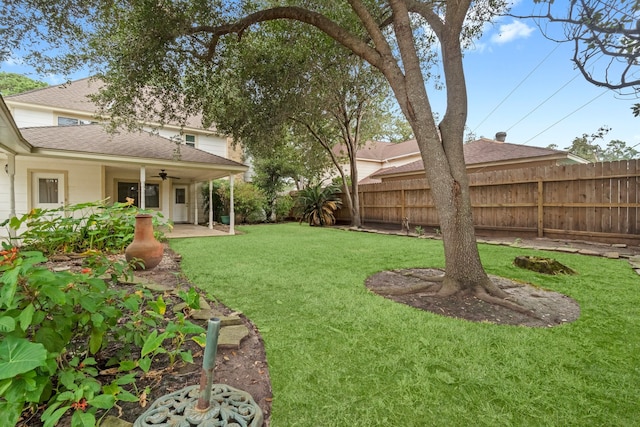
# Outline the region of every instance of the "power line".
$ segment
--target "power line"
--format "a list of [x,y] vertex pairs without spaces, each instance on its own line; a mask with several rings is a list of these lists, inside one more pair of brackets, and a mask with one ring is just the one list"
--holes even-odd
[[577,78],[581,76],[577,74],[574,77],[558,89],[552,94],[527,113],[519,120],[514,124],[507,129],[507,132],[527,118],[540,107],[546,103]]
[[500,102],[494,109],[489,112],[487,116],[474,128],[473,132],[475,132],[495,111],[521,86],[541,65],[559,48],[560,44],[558,43],[551,51],[547,56],[540,61],[537,66],[532,69],[516,86]]
[[575,113],[588,105],[608,92],[608,89],[602,92],[598,95],[563,117],[537,134],[522,144],[525,145],[531,141],[547,131]]

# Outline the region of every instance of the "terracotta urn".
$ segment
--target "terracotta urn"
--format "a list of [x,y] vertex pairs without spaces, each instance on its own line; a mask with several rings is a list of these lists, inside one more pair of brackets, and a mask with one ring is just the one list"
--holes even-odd
[[129,244],[125,250],[125,257],[128,262],[135,258],[141,260],[144,265],[140,265],[139,263],[135,263],[134,270],[148,270],[157,266],[163,258],[163,246],[159,241],[155,239],[154,234],[152,220],[152,215],[146,214],[137,214],[136,219],[134,237],[133,241]]

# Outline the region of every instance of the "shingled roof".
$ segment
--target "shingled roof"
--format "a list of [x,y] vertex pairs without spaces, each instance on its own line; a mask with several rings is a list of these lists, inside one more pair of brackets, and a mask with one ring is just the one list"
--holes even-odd
[[77,126],[59,126],[24,128],[20,129],[21,134],[33,147],[34,153],[50,150],[62,152],[92,154],[121,157],[202,163],[242,169],[247,169],[243,164],[185,145],[179,145],[180,157],[176,158],[176,143],[170,140],[148,132],[138,132],[109,133],[99,124]]
[[88,96],[97,92],[103,86],[102,82],[85,78],[65,84],[40,88],[14,95],[6,96],[4,100],[39,105],[68,110],[73,110],[85,113],[96,114],[98,109],[94,103],[89,100]]
[[[536,160],[536,158],[573,158],[581,160],[565,151],[539,147],[508,143],[484,138],[464,144],[464,155],[466,166],[494,163],[504,163],[513,162],[526,159]],[[372,174],[369,178],[379,178],[383,176],[406,174],[423,171],[425,167],[421,159],[401,166],[382,169]]]
[[[89,99],[89,95],[95,94],[105,85],[102,80],[90,78],[82,79],[58,85],[35,89],[30,91],[4,97],[8,101],[50,107],[49,108],[67,110],[87,114],[94,116],[98,113],[98,107]],[[202,115],[188,117],[186,125],[190,128],[202,129]],[[208,131],[214,131],[214,128],[209,128]],[[171,124],[175,126],[180,126],[176,123]]]
[[[356,152],[356,158],[360,160],[369,160],[382,162],[401,157],[419,154],[419,151],[416,139],[397,143],[372,141],[368,141]],[[337,154],[344,154],[344,146],[339,145],[334,148],[334,152]]]

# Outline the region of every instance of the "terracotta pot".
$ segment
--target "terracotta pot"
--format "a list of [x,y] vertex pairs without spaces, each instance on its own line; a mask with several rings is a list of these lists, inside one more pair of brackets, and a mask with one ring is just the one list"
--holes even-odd
[[136,216],[135,232],[133,241],[129,244],[125,250],[125,257],[128,262],[135,258],[140,260],[144,263],[144,267],[138,264],[134,265],[134,270],[148,270],[157,266],[163,258],[163,246],[159,241],[155,239],[154,234],[152,220],[152,215],[146,214],[140,214]]

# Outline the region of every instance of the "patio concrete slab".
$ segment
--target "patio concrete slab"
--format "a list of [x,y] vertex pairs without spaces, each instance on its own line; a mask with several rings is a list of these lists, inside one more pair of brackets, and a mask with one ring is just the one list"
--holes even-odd
[[204,237],[223,236],[229,236],[229,230],[228,226],[216,225],[211,230],[208,226],[191,224],[174,224],[173,230],[165,232],[165,236],[170,239],[173,238]]

